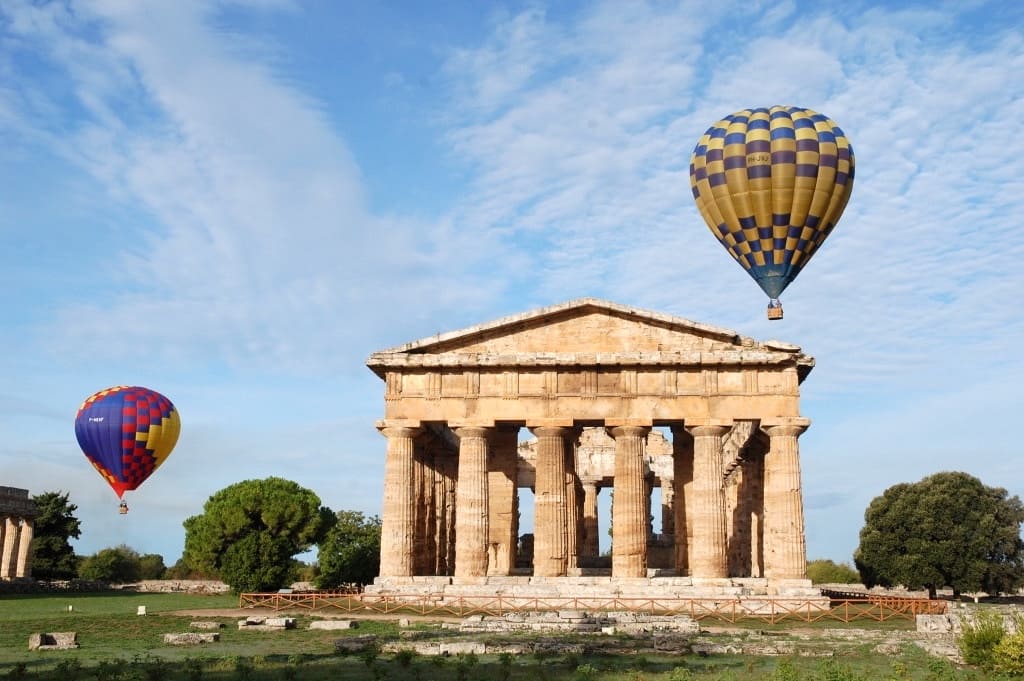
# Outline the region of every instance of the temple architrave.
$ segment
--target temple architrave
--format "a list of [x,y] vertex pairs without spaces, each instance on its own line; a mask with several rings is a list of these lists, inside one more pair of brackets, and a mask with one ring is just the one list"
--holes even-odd
[[34,519],[39,515],[35,504],[29,497],[28,490],[16,488],[0,486],[0,562],[0,580],[31,579],[31,548],[33,537]]
[[[574,585],[616,589],[668,584],[677,594],[693,587],[737,588],[742,593],[781,593],[807,587],[798,437],[810,424],[799,412],[799,386],[815,363],[796,346],[778,341],[757,341],[720,328],[587,297],[373,353],[366,364],[385,381],[385,414],[376,426],[387,439],[380,576],[370,590],[434,589],[462,585],[501,589],[514,585]],[[598,497],[611,495],[611,556],[601,556]],[[520,490],[533,491],[533,535],[519,535]],[[652,508],[653,490],[659,490],[658,508]]]

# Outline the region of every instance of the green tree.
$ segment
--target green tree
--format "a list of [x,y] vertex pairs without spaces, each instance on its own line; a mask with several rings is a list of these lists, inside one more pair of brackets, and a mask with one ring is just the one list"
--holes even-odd
[[860,533],[860,544],[855,554],[855,563],[865,584],[889,586],[901,584],[909,588],[927,588],[933,599],[938,588],[951,587],[956,595],[964,591],[982,590],[992,593],[1013,590],[1024,581],[1024,542],[1019,534],[1024,520],[1024,506],[1017,496],[1010,497],[1005,489],[988,487],[975,477],[961,472],[942,472],[925,478],[917,483],[904,483],[893,486],[871,502],[865,513],[865,524]]
[[330,509],[321,506],[319,496],[291,481],[275,477],[261,480],[249,480],[237,483],[221,490],[210,497],[205,504],[203,514],[188,518],[184,523],[186,534],[183,562],[200,573],[217,574],[236,592],[276,590],[286,584],[292,565],[292,557],[319,543],[335,519]]
[[815,584],[845,584],[856,583],[860,581],[860,577],[857,571],[846,563],[837,563],[829,559],[817,559],[807,562],[807,577]]
[[53,492],[46,492],[32,497],[40,514],[34,519],[33,538],[34,555],[32,567],[33,575],[38,579],[71,579],[77,575],[78,560],[70,543],[71,539],[80,538],[80,521],[74,514],[78,507],[69,501],[69,493]]
[[103,549],[91,556],[85,557],[81,562],[79,570],[79,577],[87,580],[114,583],[129,583],[138,581],[140,577],[140,555],[125,544],[115,547]]
[[138,557],[139,569],[139,579],[144,580],[156,580],[163,579],[168,571],[162,555],[158,554],[145,554]]
[[316,581],[316,586],[321,589],[329,589],[348,584],[368,585],[379,574],[380,560],[381,521],[378,516],[366,517],[360,511],[338,511],[336,522],[319,546],[318,557],[320,571]]

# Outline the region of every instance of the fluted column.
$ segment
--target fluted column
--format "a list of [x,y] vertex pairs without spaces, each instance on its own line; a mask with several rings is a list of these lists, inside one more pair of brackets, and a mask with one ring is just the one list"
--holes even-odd
[[675,536],[674,523],[675,519],[674,498],[675,491],[673,482],[663,480],[660,487],[662,496],[661,503],[661,523],[663,536]]
[[380,575],[385,576],[410,576],[414,574],[415,560],[414,539],[416,528],[414,473],[414,438],[421,432],[419,428],[403,427],[383,427],[380,432],[388,439],[385,466],[384,497],[382,520]]
[[598,489],[596,481],[585,481],[582,486],[583,492],[582,537],[582,543],[580,555],[584,561],[591,561],[599,556],[599,538],[598,505],[597,499]]
[[770,438],[769,450],[764,460],[765,554],[765,576],[771,579],[802,579],[806,577],[806,552],[800,467],[798,449],[798,437],[807,428],[807,424],[767,426],[763,428]]
[[488,559],[487,548],[489,536],[488,515],[488,474],[487,470],[488,444],[491,428],[475,427],[459,427],[454,430],[460,441],[455,513],[455,533],[456,539],[454,576],[459,577],[486,577]]
[[2,554],[0,554],[0,579],[12,579],[15,574],[15,568],[14,557],[17,544],[18,530],[18,526],[16,520],[11,516],[6,516],[3,520],[4,527],[3,538]]
[[728,576],[727,546],[722,449],[722,437],[730,431],[728,426],[710,425],[689,428],[694,440],[693,523],[693,535],[694,545],[692,549],[690,571],[692,576],[700,578],[723,578]]
[[535,493],[534,576],[566,576],[568,564],[568,521],[567,502],[565,437],[571,432],[567,427],[531,427],[531,431],[537,438]]
[[615,426],[607,429],[615,441],[614,496],[612,527],[613,532],[612,547],[612,577],[646,577],[647,563],[647,547],[648,521],[644,459],[646,438],[651,428],[640,426]]
[[436,543],[436,564],[435,575],[452,575],[455,559],[455,496],[457,469],[454,455],[446,450],[442,453],[435,451],[436,483],[435,489]]
[[23,521],[19,538],[19,544],[15,576],[20,578],[31,576],[31,554],[30,550],[33,537],[33,532],[34,524],[32,519],[26,518]]
[[693,480],[694,474],[693,453],[693,437],[682,425],[672,426],[673,442],[673,477],[674,499],[674,537],[675,571],[678,576],[689,574],[693,544]]
[[565,456],[566,514],[566,546],[567,568],[575,568],[579,566],[579,557],[581,530],[581,492],[578,479],[576,458],[581,429],[575,428],[568,433],[569,440],[564,448]]
[[490,469],[488,473],[489,537],[489,548],[488,575],[509,575],[514,567],[517,541],[517,505],[516,501],[518,465],[518,427],[503,426],[495,429],[492,438]]

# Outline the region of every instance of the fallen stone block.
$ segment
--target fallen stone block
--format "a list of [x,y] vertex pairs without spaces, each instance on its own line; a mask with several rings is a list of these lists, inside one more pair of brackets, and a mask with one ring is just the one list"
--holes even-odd
[[358,623],[352,620],[315,620],[309,623],[309,629],[326,630],[344,630],[358,628]]
[[362,652],[375,645],[377,641],[377,637],[372,634],[366,634],[347,638],[335,639],[334,644],[336,652],[340,654],[349,654]]
[[479,641],[452,641],[454,642],[441,643],[439,647],[439,654],[444,655],[451,655],[470,654],[483,655],[486,651],[486,647],[484,643]]
[[55,650],[74,649],[79,647],[76,632],[49,632],[47,633],[41,633],[31,634],[29,638],[29,650]]
[[200,629],[204,630],[224,628],[224,624],[216,621],[194,621],[190,623],[190,627],[194,629]]
[[219,641],[220,633],[206,633],[188,632],[186,633],[165,633],[163,636],[164,643],[172,645],[193,645],[211,643]]
[[238,620],[238,628],[241,630],[266,631],[273,631],[296,628],[296,619],[284,617],[279,618],[263,617],[254,617],[250,616],[243,620]]

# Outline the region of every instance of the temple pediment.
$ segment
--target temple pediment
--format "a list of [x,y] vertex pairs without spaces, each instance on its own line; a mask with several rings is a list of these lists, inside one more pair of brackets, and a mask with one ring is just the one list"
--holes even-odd
[[813,360],[801,353],[799,347],[775,341],[759,342],[730,330],[659,313],[646,311],[592,298],[583,298],[459,330],[414,341],[398,347],[373,353],[367,365],[380,375],[388,368],[424,366],[525,366],[541,364],[574,365],[619,365],[798,364],[803,376],[813,365]]

